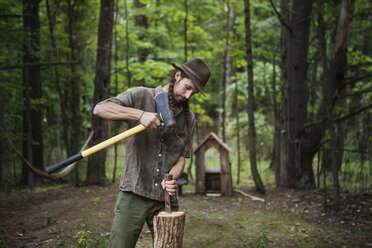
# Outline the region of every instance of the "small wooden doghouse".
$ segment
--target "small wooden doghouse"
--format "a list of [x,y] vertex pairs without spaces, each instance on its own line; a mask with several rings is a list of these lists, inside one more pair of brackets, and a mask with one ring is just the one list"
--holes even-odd
[[[232,194],[232,181],[230,164],[229,157],[229,152],[232,152],[231,148],[218,137],[215,133],[211,132],[198,146],[195,150],[196,159],[195,163],[196,167],[196,193],[221,193],[222,195],[231,196]],[[206,161],[206,153],[212,146],[218,151],[220,163],[219,168],[207,168]]]

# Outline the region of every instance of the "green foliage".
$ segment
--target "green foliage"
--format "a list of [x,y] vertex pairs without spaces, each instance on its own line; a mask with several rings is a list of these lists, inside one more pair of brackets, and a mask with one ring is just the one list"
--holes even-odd
[[103,248],[107,247],[106,240],[106,234],[97,232],[95,230],[91,231],[89,230],[85,230],[83,231],[79,231],[76,235],[77,244],[79,248],[90,248],[92,247]]
[[[44,162],[48,165],[61,160],[69,153],[68,148],[81,146],[91,127],[98,28],[100,1],[72,0],[70,10],[67,1],[49,0],[51,20],[49,20],[45,2],[40,2],[40,62],[65,62],[76,60],[78,64],[41,67],[42,99],[31,100],[31,110],[41,105],[43,117]],[[228,52],[233,57],[232,80],[226,91],[227,133],[227,143],[236,151],[238,116],[243,161],[242,174],[249,172],[248,144],[247,91],[247,71],[244,12],[244,2],[240,0],[221,1],[207,0],[188,0],[187,27],[187,59],[197,56],[203,58],[211,69],[212,75],[206,87],[207,98],[197,94],[191,101],[190,107],[196,117],[198,127],[205,127],[219,133],[220,126],[212,126],[220,122],[219,116],[222,112],[222,96],[226,47],[227,13],[228,7],[235,10],[234,31],[230,38],[231,46]],[[117,69],[111,62],[111,97],[129,88],[129,78],[132,86],[154,87],[167,84],[172,67],[170,63],[182,64],[185,60],[185,39],[184,32],[186,13],[184,1],[158,0],[140,0],[146,6],[136,9],[133,0],[129,0],[125,11],[124,1],[118,1],[116,33],[114,37],[117,47],[112,47],[112,63],[117,53]],[[279,66],[281,62],[280,23],[269,1],[251,0],[251,19],[255,104],[255,121],[257,141],[257,156],[263,166],[259,171],[268,177],[267,182],[273,184],[273,175],[265,172],[272,156],[274,124],[273,101],[281,107],[283,90]],[[22,69],[0,70],[0,123],[16,146],[21,150],[23,137],[22,118],[25,103],[22,82]],[[372,59],[367,46],[372,37],[370,15],[372,8],[368,0],[356,0],[351,37],[348,48],[348,63],[352,67],[347,69],[347,78],[361,77],[372,72]],[[318,5],[314,4],[310,35],[308,85],[314,101],[308,104],[307,114],[313,118],[317,115],[323,95],[323,87],[327,79],[320,61],[317,12]],[[0,42],[2,49],[0,60],[1,66],[22,64],[24,34],[22,18],[14,17],[5,17],[0,19],[0,29],[4,35]],[[335,117],[342,117],[355,110],[370,103],[372,99],[371,89],[372,83],[369,78],[363,78],[340,94],[357,96],[346,100],[346,108],[337,102],[334,111]],[[334,36],[336,31],[341,4],[335,1],[324,3],[324,15],[326,54],[329,61],[333,56]],[[8,146],[1,145],[2,185],[14,185],[20,178],[22,166]],[[74,84],[78,84],[80,112],[78,116],[80,137],[76,141],[72,135],[73,126],[72,97]],[[22,3],[18,1],[1,1],[0,6],[4,15],[22,15]],[[364,137],[357,130],[354,122],[348,132],[347,143],[350,149],[357,149],[358,143],[353,141]],[[360,121],[363,125],[364,134],[371,129],[369,118],[371,110],[361,113]],[[110,148],[106,172],[108,178],[112,178],[114,159]],[[273,70],[276,70],[276,86],[277,98],[273,100]],[[147,26],[136,25],[135,17],[146,17]],[[358,171],[360,157],[348,156]],[[116,181],[120,179],[123,157],[119,159]],[[56,48],[52,46],[49,23],[52,23]],[[85,161],[80,166],[81,179],[85,176]],[[232,165],[236,171],[237,158],[233,154]],[[279,9],[280,1],[274,0],[274,5]],[[139,54],[139,48],[146,50],[146,54]],[[127,58],[129,62],[129,74],[126,69]],[[117,93],[115,87],[115,78],[118,82]],[[56,79],[56,72],[59,76],[59,86]],[[366,142],[371,142],[371,137],[366,137]],[[272,65],[275,56],[276,68]],[[62,105],[67,109],[62,114]],[[128,24],[128,38],[126,32],[126,24]],[[67,137],[62,133],[67,130]],[[66,120],[61,119],[64,113]]]
[[134,63],[130,65],[130,70],[132,74],[132,77],[133,81],[138,82],[144,82],[144,86],[151,87],[155,87],[163,84],[168,81],[167,80],[169,76],[169,72],[171,68],[169,64],[149,59],[150,60],[146,60],[143,64],[138,63]]
[[263,248],[268,247],[269,244],[267,236],[267,232],[268,231],[264,230],[261,232],[261,236],[257,237],[254,241],[253,243],[252,241],[252,247]]

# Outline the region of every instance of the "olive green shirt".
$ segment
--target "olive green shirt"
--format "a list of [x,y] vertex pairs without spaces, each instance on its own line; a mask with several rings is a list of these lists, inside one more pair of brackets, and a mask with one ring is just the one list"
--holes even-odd
[[[194,115],[190,110],[190,115],[191,119],[188,128],[185,109],[181,106],[177,106],[174,114],[176,121],[176,129],[168,128],[163,125],[154,130],[146,130],[136,134],[126,139],[125,160],[120,183],[120,190],[132,192],[141,196],[160,201],[164,201],[164,192],[161,186],[164,174],[168,173],[178,160],[180,156],[189,158],[191,154],[191,147],[193,135],[195,127]],[[162,86],[155,88],[150,88],[142,87],[132,88],[120,94],[114,98],[107,99],[103,102],[112,102],[122,106],[134,108],[149,112],[160,113],[153,97],[162,92]],[[130,129],[140,123],[137,121],[128,121]],[[172,197],[172,205],[177,205],[177,197]],[[190,136],[187,134],[190,129]],[[189,143],[188,137],[192,140]]]

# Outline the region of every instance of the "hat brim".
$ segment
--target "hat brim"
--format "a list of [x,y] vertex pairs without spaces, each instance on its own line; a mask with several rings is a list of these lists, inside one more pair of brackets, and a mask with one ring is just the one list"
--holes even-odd
[[204,94],[204,89],[199,79],[196,77],[194,75],[181,65],[182,66],[177,66],[176,64],[172,63],[170,64],[176,69],[181,70],[188,75],[188,76],[198,89],[201,94],[205,97],[206,97],[205,92]]

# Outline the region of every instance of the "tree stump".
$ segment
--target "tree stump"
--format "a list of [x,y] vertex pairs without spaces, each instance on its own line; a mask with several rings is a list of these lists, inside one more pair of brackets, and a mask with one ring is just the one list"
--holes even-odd
[[154,248],[182,248],[183,237],[185,218],[185,212],[173,212],[169,213],[162,211],[156,216],[154,216]]

